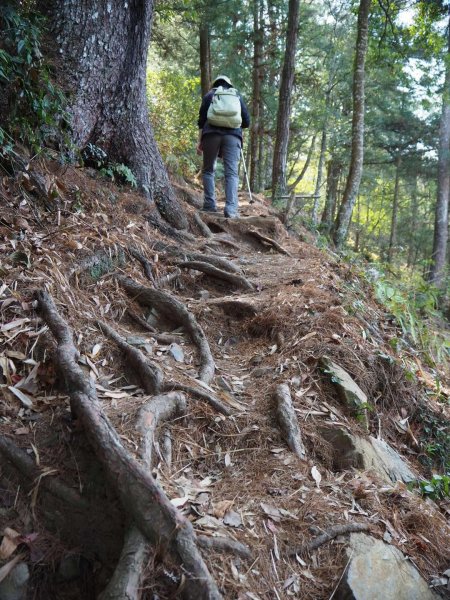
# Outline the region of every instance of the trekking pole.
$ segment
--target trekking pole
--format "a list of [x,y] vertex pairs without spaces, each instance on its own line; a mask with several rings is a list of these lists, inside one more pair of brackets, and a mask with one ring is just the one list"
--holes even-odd
[[241,148],[241,154],[243,165],[243,167],[245,175],[248,188],[248,191],[250,199],[250,204],[253,204],[254,202],[251,191],[250,184],[246,167],[245,159],[242,147]]

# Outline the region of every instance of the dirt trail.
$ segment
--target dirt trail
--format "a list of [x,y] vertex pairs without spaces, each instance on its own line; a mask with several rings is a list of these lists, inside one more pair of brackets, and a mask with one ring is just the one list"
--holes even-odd
[[[61,315],[73,329],[81,370],[133,460],[139,456],[143,434],[135,430],[140,408],[151,399],[130,353],[124,359],[115,342],[103,336],[95,323],[100,318],[161,372],[161,379],[152,380],[158,391],[183,388],[188,403],[185,411],[161,425],[155,439],[151,473],[200,539],[205,564],[225,599],[330,598],[347,562],[345,536],[326,541],[319,548],[291,558],[290,553],[336,525],[366,527],[376,537],[388,536],[415,562],[426,577],[445,570],[450,537],[444,518],[449,505],[425,502],[402,483],[389,486],[375,473],[336,468],[332,447],[322,438],[320,427],[341,425],[355,435],[368,436],[362,421],[351,414],[318,362],[326,355],[345,368],[370,399],[369,433],[382,435],[423,477],[430,473],[420,461],[422,452],[415,443],[422,433],[423,396],[428,389],[427,411],[436,418],[445,418],[445,408],[419,378],[410,381],[388,343],[398,333],[352,268],[337,258],[289,235],[262,199],[250,207],[243,198],[240,219],[232,222],[217,215],[200,214],[212,236],[200,225],[194,208],[186,206],[196,238],[182,246],[154,230],[144,218],[140,198],[71,169],[63,175],[49,171],[66,200],[59,212],[40,209],[29,200],[18,209],[23,192],[12,179],[4,189],[10,203],[3,219],[1,307],[3,354],[2,435],[27,452],[41,471],[39,480],[18,479],[13,459],[1,466],[0,525],[24,534],[38,533],[24,543],[25,559],[32,568],[33,598],[93,598],[106,585],[121,550],[127,500],[103,477],[109,467],[95,459],[83,433],[82,419],[71,420],[68,401],[54,357],[54,342],[32,301],[32,290],[46,288]],[[148,554],[144,598],[170,598],[185,584],[173,556],[161,563],[165,550],[159,546]],[[307,458],[301,461],[288,447],[277,422],[274,394],[276,384],[289,384]],[[57,478],[90,503],[90,515],[51,494],[43,483]],[[126,287],[118,275],[162,293],[156,313],[144,307],[143,294]],[[163,303],[166,292],[183,304],[191,324],[183,327],[174,305]],[[61,558],[76,557],[71,578],[61,574]],[[232,541],[226,552],[210,543],[218,537]],[[412,437],[397,426],[407,415]],[[26,225],[14,222],[13,213],[21,209]],[[212,379],[208,356],[209,348],[216,368]],[[419,364],[416,375],[426,373]],[[30,488],[32,503],[24,492]]]

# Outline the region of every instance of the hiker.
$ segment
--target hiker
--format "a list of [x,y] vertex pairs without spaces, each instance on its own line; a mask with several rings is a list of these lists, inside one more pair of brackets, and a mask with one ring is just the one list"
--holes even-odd
[[221,75],[214,80],[212,89],[204,97],[200,108],[198,121],[199,131],[199,138],[197,148],[197,154],[203,153],[203,175],[204,199],[203,210],[209,212],[217,212],[215,196],[215,173],[216,161],[219,156],[223,159],[225,180],[225,194],[226,200],[224,212],[224,216],[228,218],[238,218],[238,167],[243,138],[242,128],[249,128],[250,120],[248,110],[243,100],[227,76]]

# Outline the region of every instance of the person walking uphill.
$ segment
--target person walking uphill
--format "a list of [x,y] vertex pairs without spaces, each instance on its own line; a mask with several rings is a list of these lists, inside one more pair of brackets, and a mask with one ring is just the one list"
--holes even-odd
[[225,218],[238,218],[238,167],[243,137],[242,128],[249,128],[250,120],[248,110],[243,100],[227,76],[221,75],[213,81],[213,87],[203,98],[199,113],[198,125],[199,129],[199,139],[197,149],[198,154],[203,153],[203,171],[204,201],[203,210],[210,212],[217,212],[215,193],[215,170],[217,158],[222,157],[224,165],[225,185],[225,194],[226,200],[224,212]]

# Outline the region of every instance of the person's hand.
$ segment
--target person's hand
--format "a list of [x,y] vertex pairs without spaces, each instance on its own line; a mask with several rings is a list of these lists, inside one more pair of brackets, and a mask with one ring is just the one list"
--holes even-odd
[[202,144],[200,143],[202,142],[198,143],[196,149],[197,155],[202,155],[203,151]]

